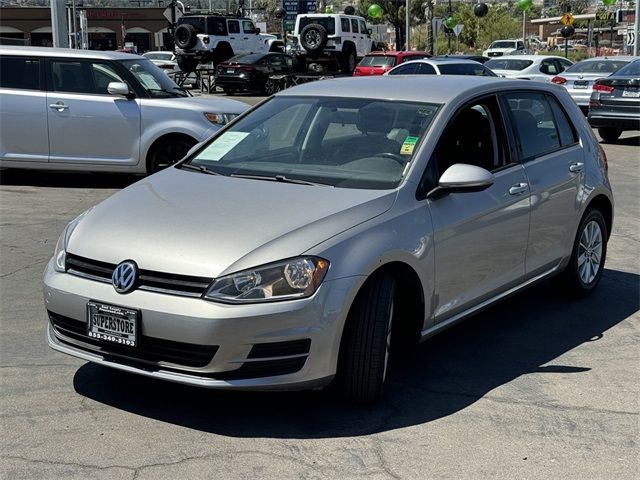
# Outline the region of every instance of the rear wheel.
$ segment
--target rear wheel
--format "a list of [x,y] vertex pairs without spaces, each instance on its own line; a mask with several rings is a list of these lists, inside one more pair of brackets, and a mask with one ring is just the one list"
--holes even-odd
[[147,169],[148,174],[152,174],[164,169],[174,164],[183,158],[191,148],[197,141],[185,136],[178,137],[168,137],[161,140],[154,146],[148,160]]
[[606,222],[601,212],[596,209],[590,209],[585,214],[580,223],[576,236],[570,261],[568,265],[560,278],[565,288],[571,293],[579,295],[589,294],[597,285],[601,278],[605,263],[608,237]]
[[340,64],[341,69],[341,73],[346,74],[352,74],[355,69],[356,65],[356,53],[353,47],[347,47],[343,53]]
[[193,72],[197,69],[199,62],[196,58],[192,56],[178,55],[176,59],[177,64],[181,71],[186,73]]
[[382,395],[388,365],[394,309],[395,282],[390,276],[379,274],[372,277],[359,293],[349,314],[342,340],[337,385],[347,400],[358,403],[368,403],[378,400]]
[[269,96],[272,95],[278,91],[278,86],[275,80],[271,79],[272,78],[267,78],[264,85],[263,90],[264,94]]
[[601,127],[597,129],[601,138],[607,142],[611,142],[615,141],[621,136],[622,130],[618,128],[608,127]]
[[235,90],[230,88],[223,88],[225,94],[229,96],[233,96],[235,94]]

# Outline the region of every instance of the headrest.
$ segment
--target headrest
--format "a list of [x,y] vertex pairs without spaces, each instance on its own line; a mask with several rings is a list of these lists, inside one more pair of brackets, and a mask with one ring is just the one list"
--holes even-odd
[[374,103],[361,108],[358,113],[357,128],[363,133],[382,133],[386,134],[390,132],[394,125],[395,117],[396,115],[394,110],[379,103]]

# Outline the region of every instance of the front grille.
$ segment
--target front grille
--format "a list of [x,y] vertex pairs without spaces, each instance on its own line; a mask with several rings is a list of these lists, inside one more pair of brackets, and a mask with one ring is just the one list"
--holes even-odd
[[[137,289],[182,296],[201,297],[213,280],[212,278],[181,275],[144,270],[139,270]],[[70,254],[66,255],[66,261],[67,273],[89,279],[106,283],[111,283],[111,278],[113,271],[117,265],[98,261]]]
[[167,362],[192,367],[204,367],[210,363],[218,349],[218,345],[201,345],[173,341],[146,336],[141,336],[138,347],[127,347],[100,341],[87,336],[87,327],[85,322],[75,320],[52,312],[48,312],[50,321],[56,332],[69,338],[75,340],[98,347],[101,354],[120,356],[147,362]]

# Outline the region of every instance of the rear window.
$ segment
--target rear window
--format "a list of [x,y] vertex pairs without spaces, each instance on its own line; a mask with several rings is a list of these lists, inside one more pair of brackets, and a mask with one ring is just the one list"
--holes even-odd
[[640,61],[636,60],[636,61],[630,63],[614,73],[617,75],[631,76],[635,76],[640,75]]
[[582,61],[572,66],[565,71],[568,73],[611,73],[619,69],[629,63],[626,61],[602,60]]
[[323,26],[327,31],[329,35],[335,35],[335,22],[333,17],[315,18],[317,17],[304,17],[300,19],[299,26],[299,32],[301,32],[303,28],[310,24],[318,24]]
[[515,49],[516,47],[516,42],[514,41],[496,41],[491,44],[489,48],[491,49],[498,48],[511,48]]
[[508,70],[519,71],[523,70],[533,64],[533,61],[529,60],[519,59],[491,59],[483,65],[493,70]]
[[188,24],[192,25],[195,29],[197,33],[206,33],[206,29],[205,24],[204,17],[183,17],[179,19],[178,24]]
[[359,65],[368,67],[373,66],[383,67],[386,66],[396,66],[396,56],[388,56],[376,55],[374,56],[365,56],[361,61]]
[[225,62],[223,63],[237,63],[252,64],[257,62],[262,59],[266,55],[262,54],[256,54],[254,53],[248,54],[240,54],[233,57]]

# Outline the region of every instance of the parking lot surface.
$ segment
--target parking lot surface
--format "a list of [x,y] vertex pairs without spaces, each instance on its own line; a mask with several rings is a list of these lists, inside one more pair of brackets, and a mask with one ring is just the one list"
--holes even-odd
[[[366,408],[344,405],[324,391],[263,393],[209,391],[137,377],[85,362],[50,350],[45,341],[46,315],[42,301],[41,275],[64,225],[82,211],[138,179],[130,176],[2,171],[0,186],[0,477],[15,479],[63,478],[68,479],[257,478],[424,479],[447,478],[535,478],[616,479],[636,478],[639,467],[640,355],[639,273],[640,213],[640,135],[630,131],[618,144],[604,144],[616,201],[616,214],[603,281],[591,297],[571,301],[557,292],[553,282],[544,283],[506,301],[420,345],[402,364],[394,366],[383,402]],[[237,96],[252,104],[254,97]]]

